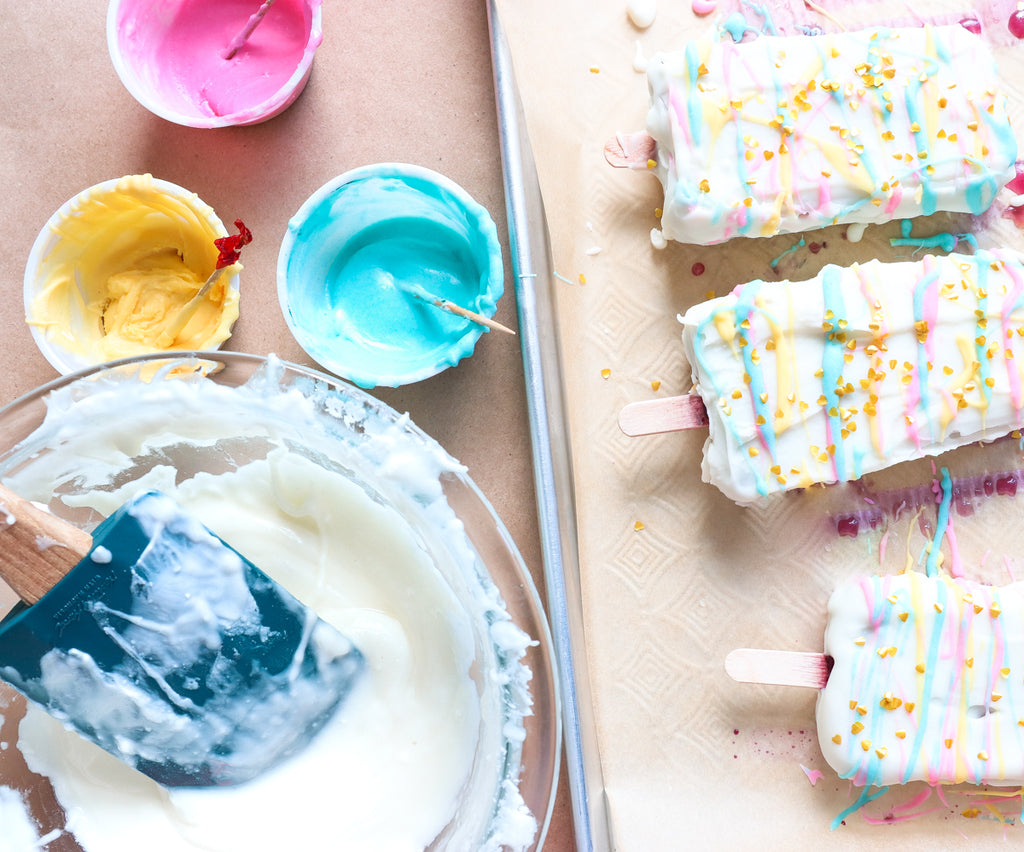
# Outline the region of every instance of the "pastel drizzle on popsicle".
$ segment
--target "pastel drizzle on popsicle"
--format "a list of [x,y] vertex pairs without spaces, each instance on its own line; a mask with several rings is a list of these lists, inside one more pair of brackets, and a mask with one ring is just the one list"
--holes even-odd
[[849,480],[905,459],[939,452],[962,443],[997,438],[1019,428],[1024,414],[1024,365],[1013,349],[1024,336],[1024,260],[1012,253],[980,251],[975,255],[925,256],[921,261],[890,264],[875,261],[846,268],[830,265],[811,281],[748,282],[727,296],[695,306],[681,319],[696,383],[711,417],[711,439],[705,455],[717,451],[728,460],[730,482],[720,477],[711,480],[741,501],[815,483]]

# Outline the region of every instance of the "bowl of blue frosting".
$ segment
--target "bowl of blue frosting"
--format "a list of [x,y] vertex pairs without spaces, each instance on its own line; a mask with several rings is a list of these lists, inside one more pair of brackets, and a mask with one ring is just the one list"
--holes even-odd
[[363,388],[396,387],[426,379],[470,356],[486,326],[440,306],[446,302],[490,319],[504,290],[504,267],[496,227],[488,211],[455,182],[427,168],[401,163],[381,163],[354,169],[331,180],[311,195],[289,222],[279,255],[277,274],[279,300],[289,328],[304,351],[322,367]]

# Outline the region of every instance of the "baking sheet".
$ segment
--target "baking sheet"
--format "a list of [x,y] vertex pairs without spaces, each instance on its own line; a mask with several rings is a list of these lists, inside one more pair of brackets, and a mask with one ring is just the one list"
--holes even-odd
[[[719,2],[714,14],[699,18],[687,3],[658,2],[654,25],[643,31],[630,24],[625,0],[592,5],[578,0],[508,0],[498,3],[510,43],[549,221],[554,267],[563,285],[557,290],[558,328],[574,462],[584,617],[576,642],[584,645],[594,704],[600,776],[590,793],[605,803],[611,847],[626,850],[677,848],[682,839],[719,848],[790,847],[878,848],[898,841],[961,849],[1019,833],[1020,798],[978,800],[976,788],[957,788],[902,809],[927,789],[917,784],[895,790],[830,832],[831,819],[856,799],[856,792],[825,765],[816,742],[813,692],[735,684],[724,674],[723,659],[736,646],[820,651],[828,596],[841,580],[869,570],[892,571],[919,564],[929,547],[941,546],[947,566],[959,560],[966,575],[993,582],[1008,582],[1022,558],[1021,497],[1007,495],[1023,462],[1018,441],[961,450],[938,459],[963,489],[951,532],[935,539],[934,465],[929,461],[910,463],[854,486],[789,495],[761,509],[740,509],[700,480],[701,432],[628,439],[616,427],[617,414],[627,402],[684,393],[691,386],[675,316],[692,304],[752,278],[810,278],[826,263],[906,258],[913,249],[890,247],[898,225],[872,227],[858,244],[847,240],[845,227],[789,236],[704,248],[675,244],[656,252],[648,239],[662,192],[654,176],[607,167],[601,149],[611,135],[643,129],[647,103],[646,79],[633,68],[637,58],[668,50],[740,12],[754,30],[798,34],[804,26],[833,31],[842,25],[949,23],[974,15],[994,45],[1016,128],[1024,127],[1021,76],[1024,49],[1005,28],[1014,3],[828,3],[825,15],[799,2]],[[980,244],[1024,248],[1021,231],[996,208],[982,217],[938,215],[914,222],[914,236],[973,231]],[[851,515],[862,521],[855,538],[838,534]]]

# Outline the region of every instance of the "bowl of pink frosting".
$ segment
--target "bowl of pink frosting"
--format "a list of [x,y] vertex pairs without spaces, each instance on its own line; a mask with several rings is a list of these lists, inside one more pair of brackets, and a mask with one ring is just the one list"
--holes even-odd
[[152,113],[179,125],[204,128],[257,124],[280,114],[300,96],[309,77],[315,52],[322,40],[322,0],[275,0],[269,5],[256,0],[110,0],[107,18],[107,41],[114,68],[127,90]]

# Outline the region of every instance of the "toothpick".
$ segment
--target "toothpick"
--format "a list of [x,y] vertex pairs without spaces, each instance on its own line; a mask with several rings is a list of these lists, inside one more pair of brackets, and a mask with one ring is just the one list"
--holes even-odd
[[483,315],[469,310],[447,300],[439,298],[424,297],[417,294],[415,295],[433,306],[470,320],[493,330],[515,335],[515,331],[494,320]]
[[247,41],[275,1],[276,0],[265,0],[257,12],[252,15],[248,20],[244,28],[239,32],[222,53],[222,57],[226,60],[232,59],[237,52]]
[[211,288],[228,267],[222,267],[215,270],[195,295],[185,304],[172,321],[160,334],[157,342],[159,347],[166,348],[175,341],[194,314]]

